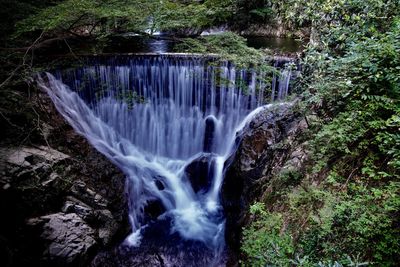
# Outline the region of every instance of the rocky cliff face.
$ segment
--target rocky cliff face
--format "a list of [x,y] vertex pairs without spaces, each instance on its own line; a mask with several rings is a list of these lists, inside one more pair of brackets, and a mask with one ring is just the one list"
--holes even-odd
[[37,115],[32,122],[23,114],[17,116],[19,120],[12,119],[7,126],[7,133],[12,133],[18,125],[30,125],[31,129],[26,132],[20,132],[21,136],[28,136],[21,140],[10,134],[0,144],[0,211],[2,215],[0,235],[1,266],[87,266],[99,251],[108,249],[121,242],[130,230],[127,218],[127,205],[125,193],[125,176],[102,155],[90,146],[85,139],[75,133],[54,108],[46,94],[39,92],[25,100]]
[[262,187],[263,184],[277,174],[285,169],[300,168],[302,163],[306,157],[306,153],[298,148],[296,137],[307,127],[307,123],[297,114],[292,109],[293,103],[289,104],[278,104],[270,108],[263,111],[254,117],[238,138],[239,146],[233,161],[227,170],[222,189],[222,193],[223,203],[227,219],[226,224],[226,238],[228,243],[232,246],[234,250],[238,250],[240,241],[241,229],[248,221],[248,211],[249,207],[253,202],[261,199],[263,194],[267,189]]

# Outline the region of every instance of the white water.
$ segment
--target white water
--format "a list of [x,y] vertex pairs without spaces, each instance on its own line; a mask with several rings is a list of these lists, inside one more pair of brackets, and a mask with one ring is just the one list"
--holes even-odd
[[203,31],[200,35],[203,36],[215,35],[219,35],[225,33],[227,31],[227,27],[228,26],[224,25],[219,27],[214,27]]
[[[236,135],[256,113],[264,108],[264,90],[272,90],[263,85],[262,80],[258,80],[255,73],[247,74],[227,64],[220,67],[209,67],[203,59],[195,58],[144,57],[128,59],[122,62],[114,62],[99,63],[64,73],[56,78],[48,72],[45,79],[39,78],[39,85],[46,90],[58,110],[77,131],[87,138],[89,142],[122,170],[128,178],[130,203],[130,216],[133,232],[126,240],[132,245],[140,245],[140,232],[145,228],[144,208],[151,201],[160,200],[166,211],[161,217],[169,217],[172,222],[172,231],[178,232],[183,238],[202,241],[212,247],[222,247],[224,242],[224,221],[220,198],[220,191],[224,175],[224,163],[234,151]],[[187,165],[204,154],[210,155],[209,166],[211,175],[209,188],[195,192],[185,170]],[[281,100],[287,94],[290,71],[283,71],[284,75],[274,82],[279,84],[277,94]],[[121,101],[120,94],[125,96],[133,92],[143,100],[131,107],[127,99]],[[248,85],[245,93],[235,84],[239,81],[245,81]],[[72,89],[63,83],[63,77]]]

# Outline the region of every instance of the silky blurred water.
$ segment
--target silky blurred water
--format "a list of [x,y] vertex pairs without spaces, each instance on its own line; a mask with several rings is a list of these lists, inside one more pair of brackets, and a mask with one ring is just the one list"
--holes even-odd
[[[83,67],[46,74],[39,78],[39,85],[46,90],[58,110],[74,128],[77,132],[86,137],[91,144],[121,169],[127,175],[127,192],[129,196],[129,216],[133,231],[125,242],[135,247],[140,245],[142,234],[148,223],[145,210],[149,203],[159,202],[164,208],[158,219],[170,220],[170,233],[178,233],[183,239],[199,241],[217,252],[224,249],[224,217],[220,199],[220,189],[223,181],[225,161],[235,152],[237,134],[256,113],[265,108],[265,104],[273,100],[285,98],[288,94],[291,69],[282,69],[279,75],[252,71],[238,70],[230,63],[209,64],[209,60],[203,57],[142,56],[138,57],[113,58],[106,60],[93,59]],[[205,154],[208,159],[208,187],[198,191],[193,190],[194,183],[186,171],[188,165]],[[267,83],[265,77],[271,75],[272,83]]]

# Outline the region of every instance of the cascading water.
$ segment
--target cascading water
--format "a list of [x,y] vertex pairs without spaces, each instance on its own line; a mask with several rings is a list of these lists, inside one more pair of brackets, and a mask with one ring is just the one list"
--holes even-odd
[[[148,223],[145,210],[148,204],[155,201],[161,202],[164,210],[158,219],[168,218],[171,223],[171,232],[177,232],[183,239],[198,240],[217,251],[224,247],[224,217],[219,194],[224,174],[224,164],[234,151],[236,135],[245,125],[248,120],[263,107],[265,99],[282,99],[287,95],[291,70],[283,70],[280,76],[273,76],[272,88],[266,84],[264,79],[266,74],[239,70],[229,63],[208,64],[211,60],[203,57],[174,56],[131,56],[89,60],[88,65],[80,68],[58,72],[54,75],[47,73],[45,79],[39,77],[39,85],[47,91],[58,110],[77,131],[88,139],[91,144],[121,169],[127,176],[130,205],[129,217],[134,231],[127,239],[128,243],[136,246],[140,244],[140,234]],[[206,185],[194,190],[196,186],[187,171],[188,165],[202,157],[207,157],[207,170]]]

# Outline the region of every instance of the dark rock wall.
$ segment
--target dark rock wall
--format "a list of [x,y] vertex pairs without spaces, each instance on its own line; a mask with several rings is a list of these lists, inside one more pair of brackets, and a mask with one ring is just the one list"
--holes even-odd
[[[11,121],[1,123],[6,128],[7,138],[0,140],[0,212],[2,216],[0,228],[0,266],[87,266],[95,255],[120,243],[130,230],[127,218],[127,199],[125,193],[125,176],[102,155],[89,145],[85,139],[77,134],[58,113],[45,93],[34,90],[31,94],[17,93],[30,109],[23,112],[31,112],[36,115],[18,114],[18,110],[9,110]],[[19,130],[20,134],[12,134]]]
[[296,143],[296,138],[307,126],[306,122],[301,119],[300,115],[293,111],[293,103],[289,104],[279,104],[256,115],[253,119],[238,137],[241,141],[232,164],[229,166],[223,183],[221,195],[226,215],[226,239],[229,246],[235,251],[239,252],[241,233],[241,228],[248,223],[248,210],[250,205],[256,201],[261,199],[265,189],[262,185],[269,179],[278,173],[289,164],[300,164],[302,163],[294,160]]

